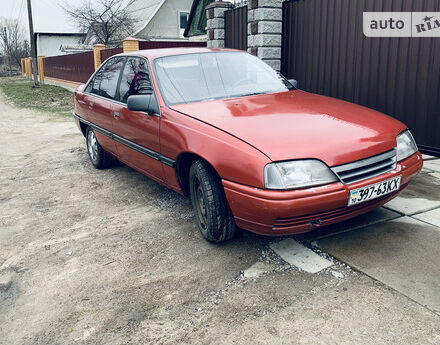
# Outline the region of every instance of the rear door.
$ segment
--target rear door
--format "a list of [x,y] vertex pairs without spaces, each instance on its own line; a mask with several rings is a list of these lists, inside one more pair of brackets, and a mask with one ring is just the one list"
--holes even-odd
[[156,180],[163,181],[163,175],[162,164],[157,160],[160,153],[159,131],[160,123],[160,116],[153,115],[149,115],[143,112],[139,112],[129,111],[126,106],[128,97],[132,95],[153,94],[153,87],[148,66],[148,62],[145,58],[137,57],[128,57],[122,73],[118,93],[118,99],[119,103],[115,104],[114,116],[115,120],[114,125],[114,133],[122,138],[123,142],[116,143],[119,158]]
[[107,61],[100,69],[89,84],[86,90],[86,95],[84,99],[86,104],[83,106],[88,107],[86,119],[98,127],[95,131],[98,141],[105,150],[117,156],[116,146],[114,140],[110,138],[107,133],[113,133],[114,112],[114,108],[118,82],[125,58],[123,57],[114,57]]

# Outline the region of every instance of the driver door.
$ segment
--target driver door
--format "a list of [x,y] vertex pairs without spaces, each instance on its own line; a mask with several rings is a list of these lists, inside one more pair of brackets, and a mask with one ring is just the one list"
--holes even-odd
[[137,169],[145,174],[158,181],[163,181],[163,175],[162,164],[157,158],[160,153],[159,131],[160,125],[160,116],[150,115],[143,112],[129,111],[126,105],[128,97],[132,95],[153,94],[153,87],[148,66],[147,60],[140,57],[128,57],[122,72],[119,88],[118,97],[118,102],[114,106],[114,122],[113,131],[120,139],[116,144],[118,155],[121,160]]

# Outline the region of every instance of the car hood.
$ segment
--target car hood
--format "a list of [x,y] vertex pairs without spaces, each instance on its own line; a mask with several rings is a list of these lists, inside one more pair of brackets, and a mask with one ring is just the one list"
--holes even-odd
[[394,148],[396,144],[396,136],[406,128],[402,123],[388,116],[367,108],[333,98],[318,95],[298,90],[287,92],[243,97],[234,99],[209,101],[171,106],[172,109],[214,126],[246,142],[262,152],[274,161],[311,158],[318,159],[330,166],[343,164],[375,155]]

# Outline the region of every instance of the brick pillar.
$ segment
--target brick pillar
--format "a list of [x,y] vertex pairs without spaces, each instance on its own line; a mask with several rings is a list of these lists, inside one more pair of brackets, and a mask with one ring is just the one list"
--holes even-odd
[[43,56],[38,56],[37,61],[38,66],[38,70],[39,78],[40,82],[44,82],[44,61],[45,57]]
[[207,16],[207,47],[216,48],[225,48],[225,25],[224,12],[234,6],[231,3],[222,1],[215,1],[210,4],[206,6]]
[[24,58],[21,58],[20,62],[21,70],[21,74],[24,75],[25,75],[25,71]]
[[96,71],[100,66],[102,62],[101,59],[101,51],[107,48],[106,47],[104,44],[95,44],[93,48],[94,56],[94,66]]
[[250,0],[248,6],[248,52],[257,56],[279,72],[281,68],[281,51],[282,15],[282,0]]
[[135,38],[131,37],[129,37],[123,40],[123,52],[126,53],[137,51],[139,50],[139,40]]

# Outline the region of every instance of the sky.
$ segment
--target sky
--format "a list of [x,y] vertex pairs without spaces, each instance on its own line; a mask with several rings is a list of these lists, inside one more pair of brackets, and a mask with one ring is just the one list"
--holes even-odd
[[[69,18],[60,7],[61,0],[32,0],[32,8],[34,24],[34,32],[77,32],[78,30]],[[25,0],[0,0],[0,17],[15,19],[19,19],[20,23],[28,30],[27,1]],[[74,0],[73,1],[78,2],[78,0]]]

